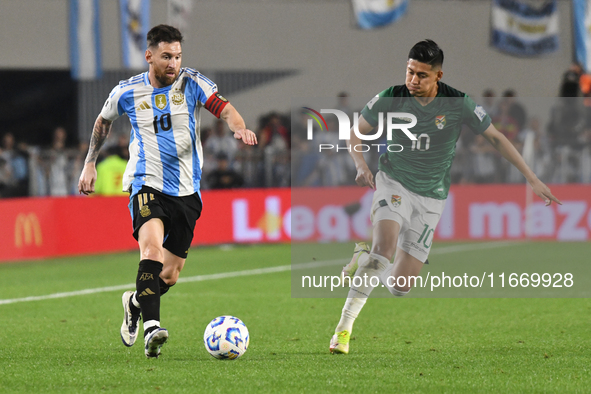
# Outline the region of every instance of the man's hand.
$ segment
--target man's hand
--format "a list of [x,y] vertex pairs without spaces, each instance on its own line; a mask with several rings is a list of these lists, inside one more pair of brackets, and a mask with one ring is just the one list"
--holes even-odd
[[84,167],[80,176],[78,186],[79,193],[87,195],[94,193],[95,189],[95,184],[97,177],[97,172],[94,163],[87,163]]
[[375,189],[374,178],[373,174],[372,173],[369,169],[367,165],[363,165],[365,166],[360,166],[357,171],[357,174],[355,179],[356,183],[360,186],[368,186],[373,189]]
[[253,145],[257,144],[257,141],[256,134],[250,130],[245,128],[241,128],[243,129],[239,129],[234,132],[234,138],[238,140],[242,140],[245,144],[249,145]]
[[546,206],[549,206],[553,201],[558,204],[562,205],[561,201],[560,201],[554,196],[552,194],[548,186],[536,178],[531,184],[531,186],[535,194],[544,200]]

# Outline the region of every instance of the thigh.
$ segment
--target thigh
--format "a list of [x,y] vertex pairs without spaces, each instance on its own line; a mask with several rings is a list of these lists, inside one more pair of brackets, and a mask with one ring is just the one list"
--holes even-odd
[[154,219],[160,219],[163,225],[164,237],[166,237],[170,223],[169,213],[166,204],[166,197],[159,192],[151,188],[143,186],[137,194],[130,197],[129,208],[132,219],[133,229],[133,236],[139,243],[139,233],[141,228],[146,224],[150,222]]
[[164,226],[162,220],[155,218],[144,223],[138,230],[138,234],[137,238],[140,251],[140,260],[148,259],[161,262],[164,260],[164,255],[162,246],[164,237]]
[[398,182],[390,178],[380,170],[376,176],[376,190],[373,197],[371,212],[371,220],[374,225],[383,220],[392,220],[397,222],[403,230],[407,226],[410,221],[412,210],[411,199],[407,190]]
[[171,198],[172,203],[170,208],[171,224],[168,234],[164,241],[164,248],[176,256],[182,259],[186,259],[194,234],[194,230],[197,219],[200,217],[202,208],[201,200],[198,193],[190,196]]
[[434,232],[441,216],[445,204],[445,200],[438,200],[417,196],[413,203],[413,210],[408,227],[401,233],[398,239],[398,248],[404,251],[424,263],[427,259],[433,242]]
[[380,220],[373,226],[373,236],[371,253],[375,253],[386,258],[390,261],[393,257],[396,250],[397,241],[400,230],[400,225],[398,222],[391,220]]

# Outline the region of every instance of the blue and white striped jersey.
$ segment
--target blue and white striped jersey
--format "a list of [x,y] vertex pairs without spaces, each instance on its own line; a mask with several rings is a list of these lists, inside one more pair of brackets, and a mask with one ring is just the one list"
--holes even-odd
[[194,69],[181,68],[179,75],[172,85],[162,88],[155,88],[150,85],[148,71],[121,82],[112,90],[101,112],[101,116],[107,120],[113,121],[123,114],[127,114],[132,126],[129,148],[130,156],[123,179],[123,191],[130,191],[134,196],[144,184],[170,196],[185,196],[200,192],[201,171],[203,164],[203,152],[200,137],[200,108],[205,107],[218,118],[227,102],[217,91],[217,85]]

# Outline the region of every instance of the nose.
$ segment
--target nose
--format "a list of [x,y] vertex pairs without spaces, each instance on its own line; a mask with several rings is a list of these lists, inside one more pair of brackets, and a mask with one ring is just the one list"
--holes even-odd
[[414,85],[418,85],[420,81],[417,75],[415,75],[417,74],[413,75],[411,79],[411,83]]

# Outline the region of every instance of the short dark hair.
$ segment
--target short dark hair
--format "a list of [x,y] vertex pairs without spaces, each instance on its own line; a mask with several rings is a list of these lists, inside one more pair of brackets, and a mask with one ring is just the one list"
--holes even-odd
[[423,63],[429,64],[433,67],[441,67],[443,63],[444,57],[443,51],[441,49],[433,40],[427,39],[428,40],[421,41],[414,45],[410,51],[408,57],[409,59],[413,59]]
[[147,37],[147,41],[148,47],[154,47],[158,46],[160,42],[164,42],[169,43],[177,42],[182,43],[183,37],[180,31],[175,27],[163,24],[161,24],[154,27],[148,32]]

